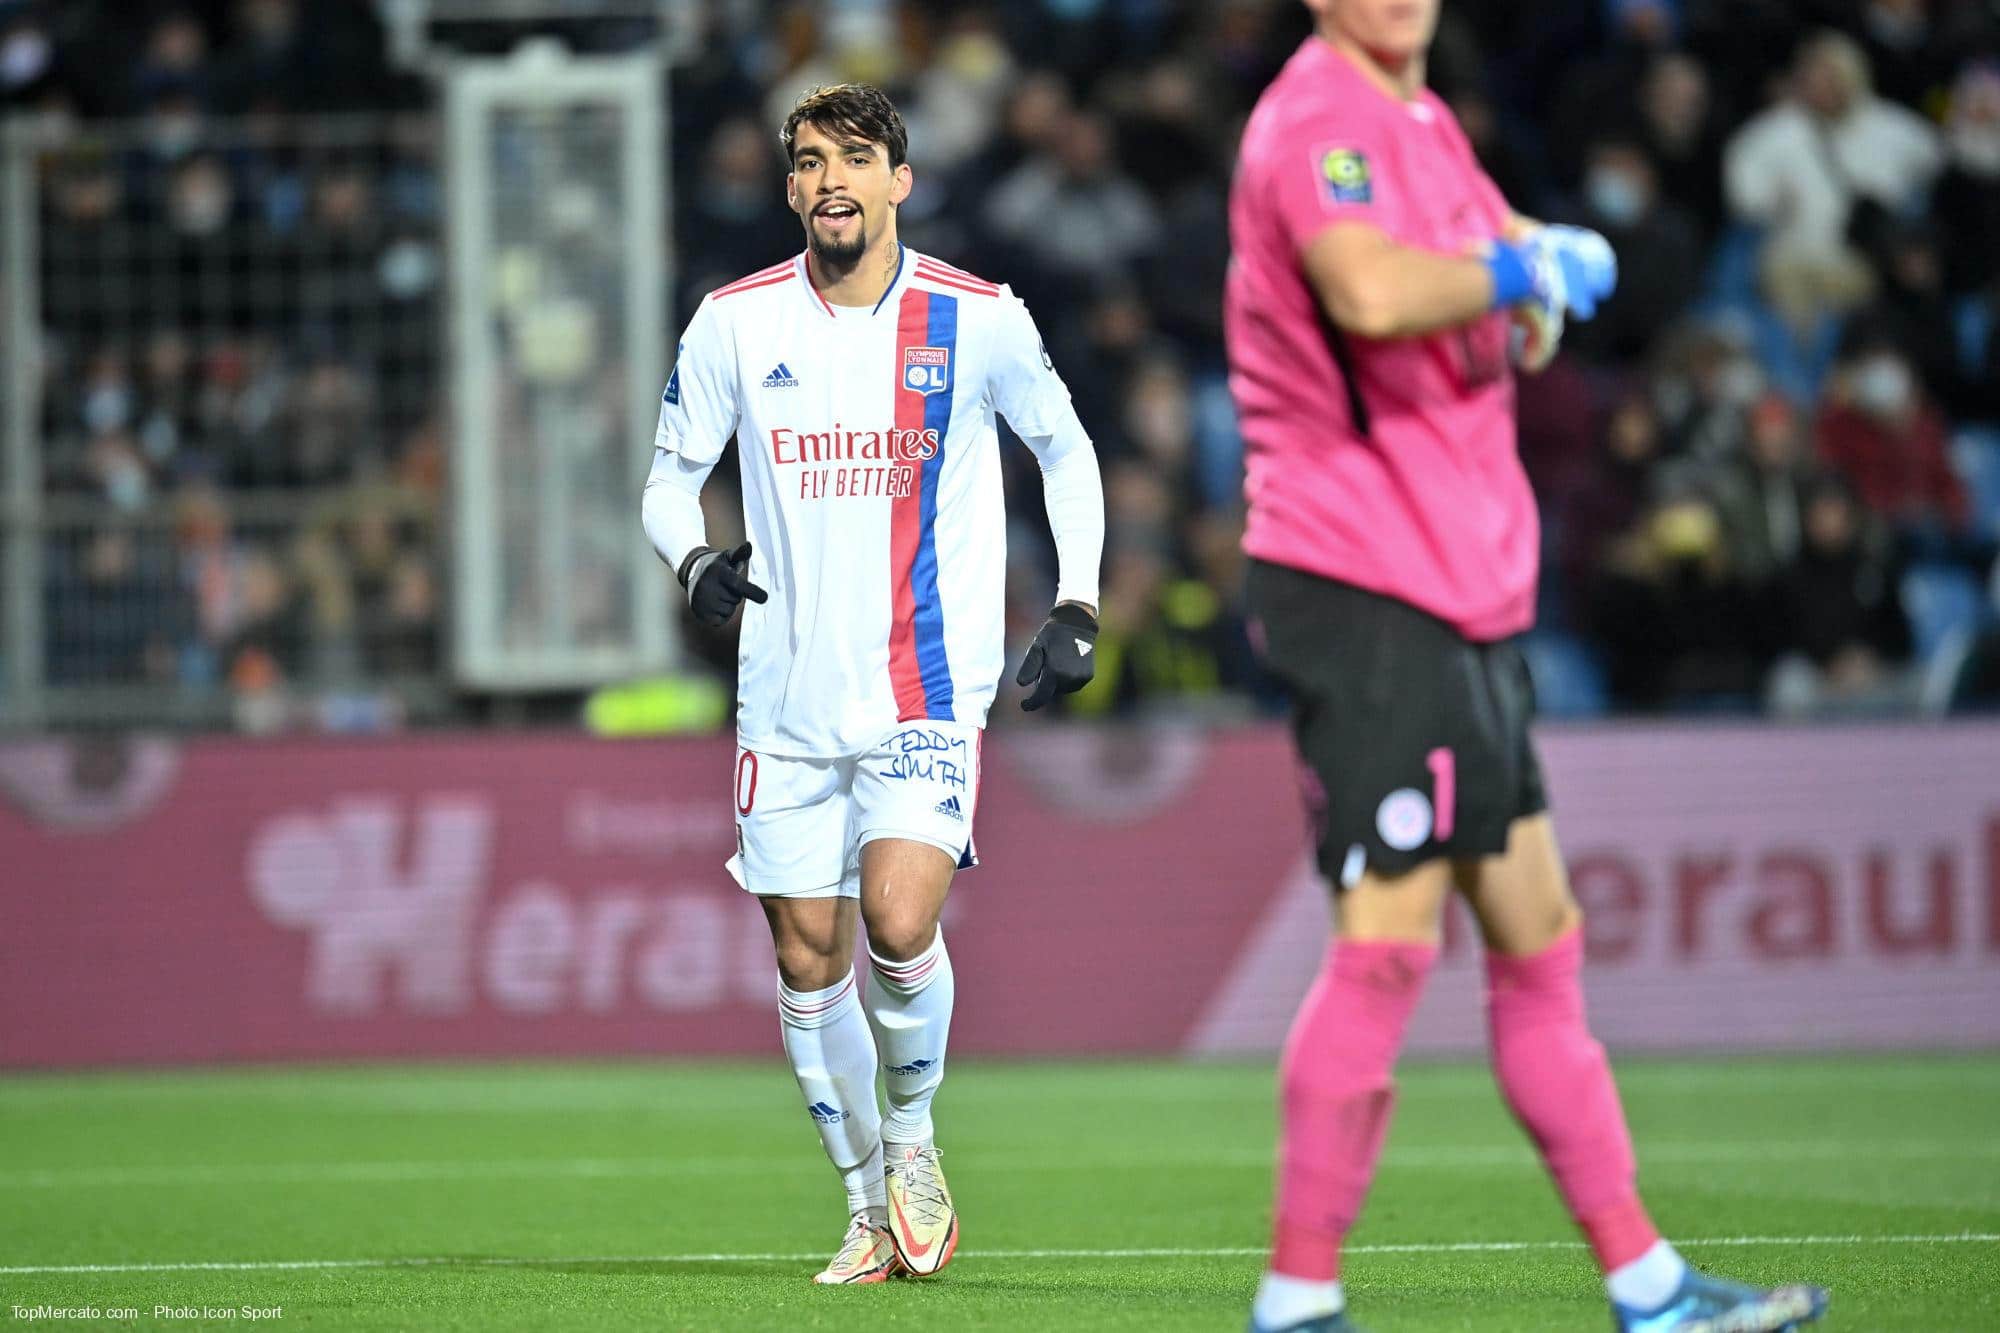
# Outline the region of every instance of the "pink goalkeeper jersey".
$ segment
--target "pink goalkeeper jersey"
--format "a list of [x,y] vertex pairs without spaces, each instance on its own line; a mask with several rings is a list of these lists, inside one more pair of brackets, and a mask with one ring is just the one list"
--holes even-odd
[[1260,99],[1244,134],[1230,208],[1233,255],[1224,304],[1232,389],[1246,442],[1248,517],[1244,547],[1250,555],[1397,598],[1449,622],[1470,640],[1494,640],[1522,631],[1533,623],[1539,532],[1534,499],[1517,453],[1507,319],[1498,313],[1431,336],[1373,340],[1339,332],[1324,315],[1302,266],[1303,249],[1322,229],[1345,220],[1371,224],[1402,245],[1456,255],[1501,233],[1511,213],[1445,104],[1429,90],[1406,104],[1380,90],[1332,46],[1315,37],[1307,39]]

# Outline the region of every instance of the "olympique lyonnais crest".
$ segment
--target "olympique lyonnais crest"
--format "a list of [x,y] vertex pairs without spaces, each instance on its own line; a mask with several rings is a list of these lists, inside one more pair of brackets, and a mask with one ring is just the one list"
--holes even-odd
[[951,382],[950,349],[943,347],[918,346],[905,348],[902,382],[904,387],[926,396],[950,390]]

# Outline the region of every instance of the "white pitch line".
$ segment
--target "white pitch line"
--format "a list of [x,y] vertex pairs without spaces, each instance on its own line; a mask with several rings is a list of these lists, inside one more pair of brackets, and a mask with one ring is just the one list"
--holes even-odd
[[[43,1275],[213,1271],[235,1272],[450,1267],[530,1268],[573,1265],[810,1262],[823,1258],[823,1252],[738,1252],[623,1256],[494,1257],[423,1257],[254,1261],[195,1261],[158,1263],[0,1266],[0,1275]],[[1676,1238],[1676,1243],[1685,1247],[1842,1246],[1986,1243],[2000,1242],[2000,1233],[1963,1232],[1938,1234],[1755,1236]],[[1266,1247],[970,1250],[965,1256],[976,1259],[1242,1257],[1266,1254]],[[1348,1254],[1484,1253],[1582,1249],[1581,1241],[1471,1241],[1444,1243],[1371,1244],[1345,1247]]]
[[[662,1157],[540,1158],[494,1160],[115,1165],[0,1171],[0,1189],[259,1184],[356,1184],[520,1178],[641,1179],[716,1175],[769,1168],[770,1158],[677,1160]],[[1663,1143],[1641,1149],[1641,1161],[1654,1165],[1699,1165],[1762,1161],[1855,1160],[1859,1161],[2000,1159],[2000,1143],[1905,1140],[1894,1144],[1820,1140],[1783,1142]],[[1476,1167],[1539,1169],[1539,1161],[1525,1143],[1391,1148],[1382,1163],[1388,1169],[1446,1169]],[[1238,1151],[1113,1155],[1094,1160],[1096,1167],[1140,1169],[1222,1167],[1268,1170],[1273,1159],[1269,1148]],[[992,1159],[973,1152],[960,1157],[961,1166],[1033,1169],[1035,1164]]]

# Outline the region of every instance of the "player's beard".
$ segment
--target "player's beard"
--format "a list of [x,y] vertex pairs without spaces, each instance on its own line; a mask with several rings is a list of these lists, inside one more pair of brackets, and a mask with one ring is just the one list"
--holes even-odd
[[831,276],[842,276],[857,266],[867,251],[868,239],[865,220],[857,213],[857,222],[852,239],[828,238],[816,224],[810,230],[811,248],[822,269]]

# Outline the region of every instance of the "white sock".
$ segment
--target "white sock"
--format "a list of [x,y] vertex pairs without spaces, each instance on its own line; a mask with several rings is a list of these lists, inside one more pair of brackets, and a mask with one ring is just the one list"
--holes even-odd
[[779,983],[779,1002],[783,1045],[826,1152],[844,1180],[850,1214],[865,1213],[878,1223],[886,1220],[887,1197],[884,1179],[880,1112],[875,1093],[877,1054],[870,1026],[860,1002],[856,980],[851,970],[840,982],[824,990],[799,993]]
[[1612,1271],[1605,1279],[1606,1290],[1614,1302],[1631,1310],[1650,1311],[1663,1306],[1678,1289],[1688,1270],[1686,1262],[1668,1242],[1661,1238],[1640,1256]]
[[1281,1329],[1307,1320],[1337,1313],[1344,1309],[1344,1292],[1340,1281],[1319,1281],[1292,1277],[1267,1271],[1261,1280],[1253,1308],[1253,1319],[1264,1328]]
[[872,973],[867,1010],[880,1048],[888,1106],[881,1137],[893,1144],[928,1144],[934,1137],[931,1104],[943,1076],[949,1028],[955,995],[955,977],[940,929],[930,946],[915,958],[902,962],[885,961],[870,950]]

